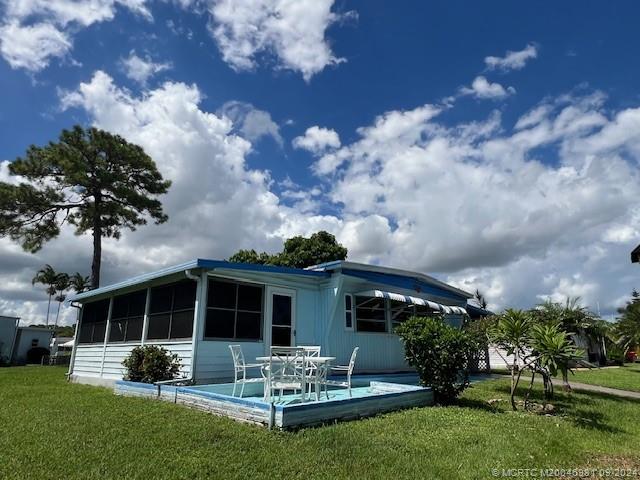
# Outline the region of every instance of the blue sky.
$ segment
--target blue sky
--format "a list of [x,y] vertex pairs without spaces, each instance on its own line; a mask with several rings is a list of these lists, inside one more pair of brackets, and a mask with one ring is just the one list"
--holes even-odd
[[[581,296],[586,304],[611,314],[635,285],[636,271],[628,262],[628,252],[638,240],[640,213],[636,207],[640,92],[636,22],[640,8],[637,2],[565,2],[545,5],[517,2],[424,2],[255,0],[246,10],[227,0],[95,0],[74,4],[69,0],[6,0],[0,34],[0,159],[5,167],[30,145],[54,140],[61,129],[80,122],[115,131],[144,146],[175,185],[167,202],[172,225],[145,229],[106,246],[105,281],[194,256],[223,258],[240,246],[277,251],[285,237],[327,228],[350,248],[352,259],[427,271],[466,289],[482,289],[494,307],[533,305],[543,299]],[[14,258],[0,273],[13,287],[0,292],[0,307],[35,319],[43,309],[37,293],[18,294],[34,266],[53,262],[59,252],[74,248],[79,255],[61,260],[59,268],[81,270],[90,252],[88,240],[67,232],[35,256],[20,253],[16,246],[3,239],[0,256]],[[227,229],[227,217],[237,219],[240,226]]]

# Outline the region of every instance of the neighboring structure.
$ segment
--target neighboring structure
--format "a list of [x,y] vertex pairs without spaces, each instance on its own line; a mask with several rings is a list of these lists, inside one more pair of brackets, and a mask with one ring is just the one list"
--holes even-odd
[[18,317],[4,316],[0,315],[0,364],[10,363],[18,329],[19,319]]
[[638,245],[631,253],[631,262],[634,263],[640,263],[640,245]]
[[461,325],[470,294],[421,273],[343,261],[332,262],[305,269],[298,269],[200,259],[77,295],[70,301],[82,305],[82,315],[76,329],[76,342],[69,371],[71,380],[88,383],[110,383],[123,377],[122,361],[136,345],[149,344],[161,345],[180,357],[183,375],[200,384],[232,378],[232,361],[228,345],[241,343],[247,361],[267,353],[271,345],[320,345],[325,354],[337,357],[336,363],[346,364],[354,346],[360,347],[357,365],[359,371],[399,371],[407,369],[402,345],[393,328],[413,314],[441,312],[450,323]]
[[50,348],[50,355],[52,356],[62,354],[68,354],[70,355],[73,349],[73,337],[53,337],[51,340],[49,350]]
[[[37,327],[25,326],[23,327],[18,327],[17,333],[12,355],[11,362],[19,364],[28,363],[39,363],[42,355],[48,355],[50,342],[53,335],[53,330],[43,327]],[[40,354],[33,356],[29,352],[39,348]]]

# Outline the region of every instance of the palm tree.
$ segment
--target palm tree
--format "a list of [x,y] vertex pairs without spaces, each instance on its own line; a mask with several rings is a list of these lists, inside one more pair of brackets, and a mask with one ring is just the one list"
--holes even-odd
[[55,298],[58,302],[58,306],[55,321],[55,327],[57,327],[58,323],[59,316],[61,304],[63,303],[66,298],[66,294],[64,293],[69,287],[69,275],[65,273],[58,273],[55,285],[55,289],[58,294]]
[[614,332],[618,338],[618,343],[624,350],[625,357],[630,348],[635,346],[640,345],[640,300],[634,297],[624,308],[619,310],[621,314],[613,328]]
[[563,330],[560,325],[542,324],[537,324],[531,330],[531,346],[533,351],[537,357],[537,362],[541,368],[545,370],[553,377],[560,373],[562,374],[563,388],[566,391],[572,391],[568,379],[568,375],[571,370],[570,365],[580,358],[583,354],[581,350],[576,347],[570,337],[570,334]]
[[516,390],[522,374],[522,368],[525,360],[528,354],[529,346],[530,332],[532,325],[530,312],[513,309],[506,309],[498,318],[497,322],[491,327],[488,333],[491,341],[505,350],[508,356],[512,356],[512,361],[510,366],[511,380],[510,398],[512,409],[517,410],[515,399]]
[[486,300],[483,294],[477,289],[476,290],[474,295],[474,299],[478,306],[483,309],[486,310],[488,305]]
[[76,293],[81,293],[91,289],[91,276],[82,276],[79,272],[75,272],[74,274],[69,277],[69,285],[72,290]]
[[58,275],[50,264],[46,264],[43,268],[38,271],[32,280],[32,285],[35,285],[36,283],[45,285],[48,296],[48,303],[46,320],[46,324],[48,327],[49,323],[50,308],[52,296],[57,292],[56,285],[58,279]]

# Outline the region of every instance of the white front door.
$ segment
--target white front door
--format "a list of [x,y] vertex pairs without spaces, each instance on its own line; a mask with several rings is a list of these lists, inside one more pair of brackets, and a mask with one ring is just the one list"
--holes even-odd
[[296,299],[295,290],[277,287],[267,287],[266,329],[266,347],[275,346],[295,346],[295,307]]

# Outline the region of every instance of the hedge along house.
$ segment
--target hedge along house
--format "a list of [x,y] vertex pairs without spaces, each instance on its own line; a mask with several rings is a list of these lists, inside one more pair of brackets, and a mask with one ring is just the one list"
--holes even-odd
[[233,377],[233,366],[228,344],[241,344],[248,362],[267,353],[272,345],[320,345],[324,354],[337,357],[336,363],[347,363],[354,346],[360,347],[356,368],[359,372],[394,372],[407,370],[402,345],[393,328],[411,315],[441,313],[450,323],[461,324],[469,294],[421,273],[343,261],[338,261],[302,269],[198,259],[190,262],[132,278],[126,281],[76,295],[70,301],[82,307],[69,373],[71,380],[84,383],[110,384],[124,376],[122,362],[134,347],[140,345],[160,345],[179,356],[184,377],[198,384],[225,381]]

